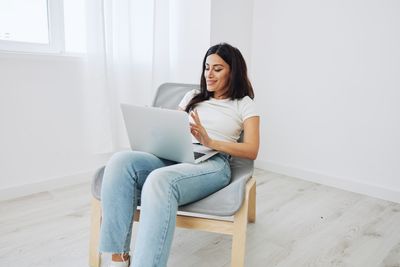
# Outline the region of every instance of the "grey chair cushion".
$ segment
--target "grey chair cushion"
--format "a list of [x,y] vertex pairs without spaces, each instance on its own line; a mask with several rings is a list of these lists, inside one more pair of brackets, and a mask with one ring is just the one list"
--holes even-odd
[[[210,215],[225,216],[231,216],[240,208],[244,198],[246,185],[247,182],[253,173],[253,160],[231,157],[231,181],[229,185],[209,196],[196,202],[183,206],[179,207],[180,211],[199,213]],[[198,89],[200,85],[192,84],[165,83],[160,86],[157,91],[153,102],[153,106],[172,109],[176,109],[180,101],[187,92],[193,89]],[[105,167],[103,166],[97,170],[92,180],[91,188],[93,197],[99,200],[101,199],[101,186]]]
[[[225,216],[231,216],[240,208],[244,198],[246,185],[247,182],[253,173],[253,161],[234,157],[231,160],[231,181],[229,185],[212,194],[207,197],[193,203],[178,207],[180,211],[199,213],[210,215]],[[101,200],[101,187],[105,166],[99,168],[93,177],[91,186],[92,194],[96,199]]]
[[210,215],[227,216],[235,215],[235,212],[239,210],[243,202],[245,194],[246,184],[253,174],[253,161],[234,157],[231,160],[231,181],[229,185],[201,200],[178,208],[181,211],[199,213]]

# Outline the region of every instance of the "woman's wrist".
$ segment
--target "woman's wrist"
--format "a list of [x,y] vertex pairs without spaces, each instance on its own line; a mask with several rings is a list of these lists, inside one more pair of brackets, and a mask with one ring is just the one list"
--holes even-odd
[[214,140],[210,138],[210,140],[208,141],[206,146],[209,148],[216,150],[218,150],[217,147],[217,142]]

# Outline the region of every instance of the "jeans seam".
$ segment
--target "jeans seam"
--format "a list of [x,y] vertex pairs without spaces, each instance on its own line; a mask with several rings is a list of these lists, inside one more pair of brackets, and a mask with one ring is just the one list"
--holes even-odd
[[[128,253],[130,250],[130,238],[129,239],[128,241],[128,237],[130,237],[131,237],[132,228],[131,225],[134,217],[134,213],[137,211],[133,211],[132,214],[131,218],[130,219],[130,223],[128,227],[128,231],[126,235],[125,234],[124,245],[124,253]],[[128,245],[128,249],[127,247]]]
[[157,255],[155,257],[155,261],[153,262],[158,263],[154,266],[157,266],[161,258],[162,251],[165,246],[167,232],[171,221],[171,198],[172,192],[171,187],[169,187],[168,196],[168,204],[167,209],[168,213],[168,217],[165,222],[165,227],[164,227],[161,240]]
[[127,239],[129,238],[127,237],[131,237],[132,229],[132,225],[136,209],[132,208],[137,205],[137,189],[139,182],[139,173],[142,172],[147,171],[145,170],[136,171],[134,167],[129,173],[134,175],[130,175],[133,189],[133,195],[134,197],[132,201],[133,202],[133,206],[131,207],[133,210],[132,214],[131,214],[128,226],[128,230],[124,236],[123,251],[122,253],[129,253],[130,251],[130,244],[131,238]]

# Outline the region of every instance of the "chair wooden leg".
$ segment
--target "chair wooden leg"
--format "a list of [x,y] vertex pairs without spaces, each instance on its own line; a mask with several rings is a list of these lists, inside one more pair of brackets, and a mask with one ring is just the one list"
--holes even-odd
[[238,211],[234,217],[234,227],[232,239],[232,244],[231,267],[244,267],[245,249],[246,238],[247,218],[247,205],[243,205],[241,209]]
[[251,180],[247,183],[246,190],[245,198],[241,207],[234,216],[234,221],[232,241],[232,245],[231,266],[234,267],[243,267],[244,265],[245,254],[246,236],[248,218],[250,193],[252,187],[255,183],[255,181],[252,177]]
[[101,222],[101,208],[100,201],[94,198],[92,198],[91,219],[90,245],[89,246],[89,266],[92,267],[100,267],[101,260],[100,255],[98,250],[99,242],[99,238]]
[[251,187],[250,189],[249,196],[249,203],[248,218],[248,222],[253,223],[255,223],[256,217],[256,183],[254,182]]
[[247,183],[245,197],[241,208],[235,213],[234,218],[234,226],[232,240],[232,244],[231,267],[244,267],[245,253],[246,239],[247,225],[248,221],[255,222],[255,198],[256,190],[255,192],[256,183],[254,178],[251,178]]

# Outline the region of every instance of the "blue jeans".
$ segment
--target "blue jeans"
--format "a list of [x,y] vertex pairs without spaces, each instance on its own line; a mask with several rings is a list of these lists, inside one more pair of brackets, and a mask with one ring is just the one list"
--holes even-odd
[[161,267],[166,266],[174,232],[178,206],[190,203],[205,197],[217,191],[227,185],[230,180],[230,168],[228,156],[222,154],[218,154],[199,164],[178,163],[159,158],[149,153],[134,151],[127,151],[114,154],[105,168],[101,192],[102,216],[102,223],[100,237],[100,251],[113,253],[113,254],[129,252],[130,246],[133,216],[137,206],[139,196],[141,195],[141,215],[132,261],[133,267]]

